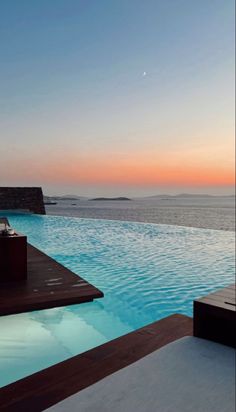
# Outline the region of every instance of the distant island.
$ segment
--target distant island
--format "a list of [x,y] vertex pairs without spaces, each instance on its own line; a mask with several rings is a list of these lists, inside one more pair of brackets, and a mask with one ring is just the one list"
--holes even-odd
[[47,202],[55,201],[59,200],[63,201],[64,200],[71,201],[75,201],[80,200],[81,197],[80,197],[76,195],[69,195],[59,196],[55,195],[57,196],[44,196],[44,201]]
[[175,195],[167,194],[161,194],[149,196],[139,197],[139,199],[161,199],[165,198],[165,199],[188,198],[219,198],[231,197],[235,197],[235,195],[233,194],[219,195],[205,194],[201,194],[182,193],[178,194],[173,194]]
[[236,196],[233,194],[221,195],[201,194],[187,193],[173,194],[163,193],[165,194],[160,194],[148,196],[145,196],[130,198],[122,196],[118,197],[103,197],[89,198],[85,196],[81,196],[70,194],[72,195],[44,195],[44,200],[45,204],[49,203],[51,205],[56,203],[53,202],[66,201],[74,202],[81,201],[124,201],[152,199],[155,200],[167,200],[184,199],[188,198],[190,199],[213,198],[211,199],[218,198],[233,198]]
[[55,205],[58,203],[55,201],[44,201],[44,205]]
[[129,201],[132,199],[125,197],[117,197],[111,198],[103,197],[100,197],[91,199],[89,200],[93,201]]

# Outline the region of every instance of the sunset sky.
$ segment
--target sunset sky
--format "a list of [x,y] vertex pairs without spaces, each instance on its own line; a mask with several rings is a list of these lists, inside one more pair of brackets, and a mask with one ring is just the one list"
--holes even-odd
[[234,182],[234,0],[228,0],[82,0],[6,0],[0,2],[0,125],[1,154],[0,161],[0,186],[41,185],[46,194],[111,195],[148,195],[162,193],[174,194],[183,192],[218,194],[232,194]]

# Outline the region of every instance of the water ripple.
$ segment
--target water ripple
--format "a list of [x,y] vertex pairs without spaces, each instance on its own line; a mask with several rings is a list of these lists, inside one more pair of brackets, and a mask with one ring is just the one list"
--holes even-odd
[[26,233],[30,242],[70,269],[101,289],[105,295],[104,299],[91,303],[7,317],[0,320],[0,351],[1,361],[0,384],[5,384],[102,343],[173,313],[183,313],[192,316],[192,300],[234,281],[234,233],[230,232],[172,226],[76,218],[12,215],[10,219],[12,225],[21,232]]

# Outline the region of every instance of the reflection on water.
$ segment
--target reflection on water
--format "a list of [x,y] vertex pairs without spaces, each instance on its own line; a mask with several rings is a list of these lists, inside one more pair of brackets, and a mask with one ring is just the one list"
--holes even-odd
[[30,215],[10,215],[10,222],[18,230],[27,234],[30,242],[41,249],[102,290],[105,294],[105,298],[89,303],[28,313],[0,318],[0,385],[4,385],[122,335],[175,312],[191,315],[193,299],[234,282],[234,234],[230,232],[197,229],[171,226],[70,218],[45,217]]

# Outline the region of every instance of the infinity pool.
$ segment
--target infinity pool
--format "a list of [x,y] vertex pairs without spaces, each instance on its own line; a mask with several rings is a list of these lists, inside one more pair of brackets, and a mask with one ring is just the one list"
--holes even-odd
[[105,298],[89,303],[33,312],[11,316],[0,317],[0,387],[115,338],[173,313],[181,313],[192,316],[192,300],[234,282],[234,232],[229,232],[173,226],[102,220],[20,214],[6,214],[14,228],[28,235],[28,241],[105,292]]

